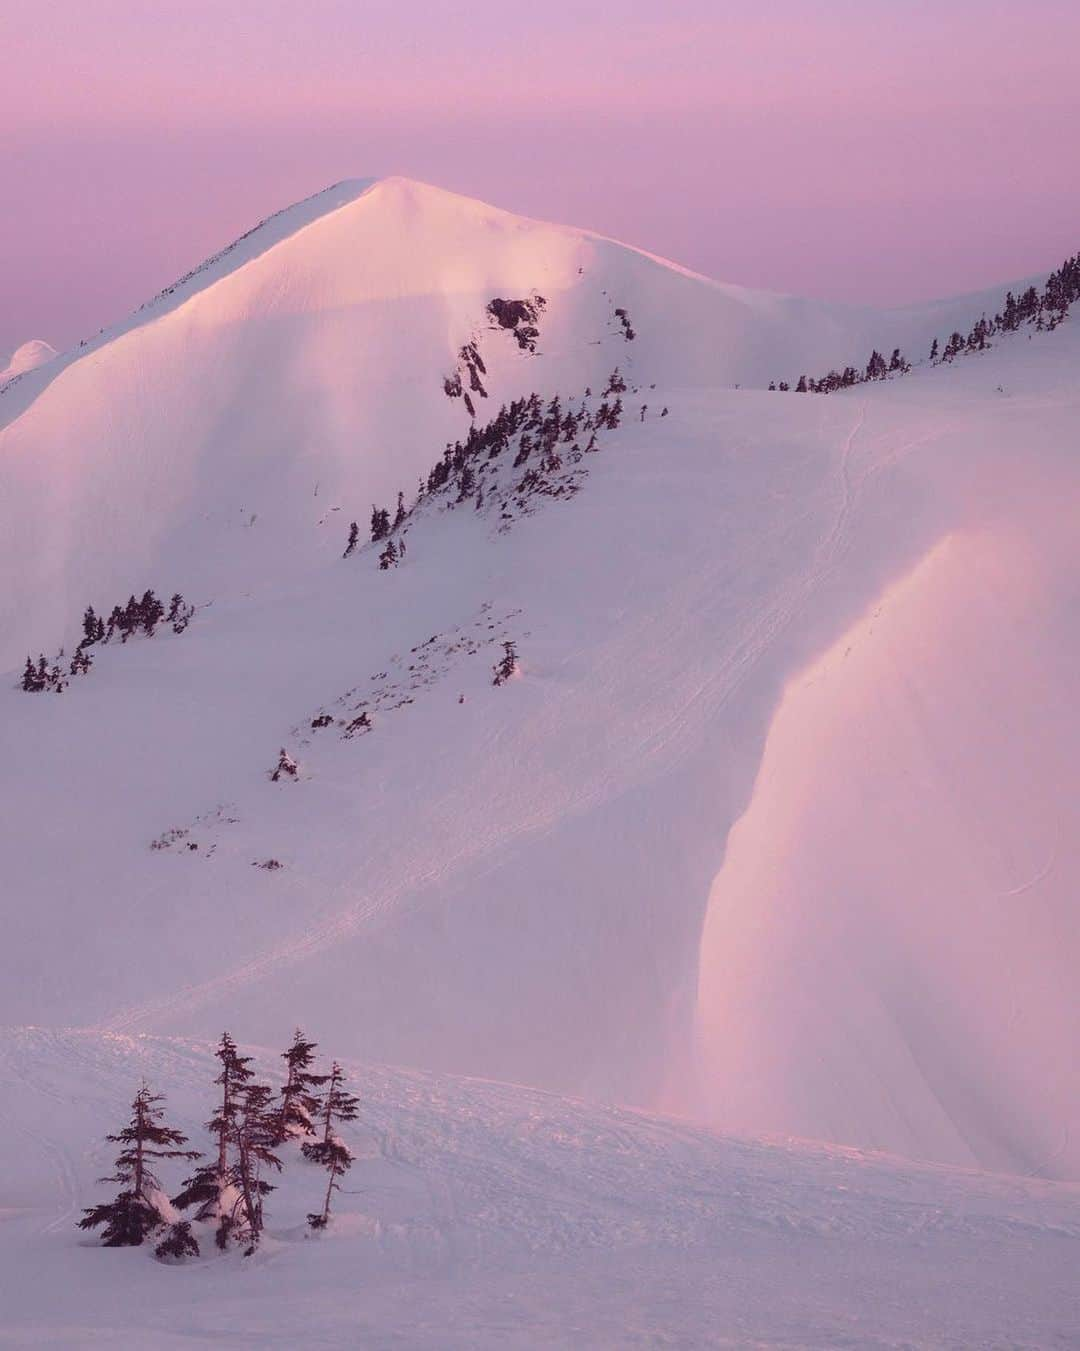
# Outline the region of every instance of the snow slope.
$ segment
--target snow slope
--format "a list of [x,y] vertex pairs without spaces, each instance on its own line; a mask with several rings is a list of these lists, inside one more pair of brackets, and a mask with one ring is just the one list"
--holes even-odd
[[[0,1049],[6,1151],[0,1158],[0,1342],[14,1346],[206,1347],[226,1345],[474,1348],[716,1346],[1066,1346],[1080,1321],[1074,1266],[1080,1246],[1080,1193],[1073,1187],[954,1172],[820,1145],[726,1139],[675,1120],[556,1097],[538,1090],[368,1065],[348,1067],[362,1090],[361,1116],[343,1132],[357,1159],[337,1200],[338,1218],[325,1236],[313,1239],[303,1222],[324,1176],[286,1146],[286,1168],[266,1205],[270,1235],[254,1259],[208,1253],[183,1267],[161,1267],[146,1249],[100,1249],[72,1231],[79,1210],[105,1193],[94,1181],[112,1159],[104,1141],[140,1075],[170,1088],[170,1118],[201,1146],[214,1065],[207,1047],[179,1040],[25,1029],[6,1037]],[[256,1050],[262,1069],[276,1057]]]
[[[979,356],[824,398],[766,393],[764,383],[969,325],[978,314],[943,308],[879,317],[721,286],[608,240],[508,214],[400,179],[342,185],[268,222],[121,326],[0,391],[1,742],[8,792],[0,827],[7,927],[0,963],[0,1023],[209,1038],[224,1026],[251,1043],[284,1042],[298,1019],[345,1055],[675,1110],[739,1132],[806,1136],[955,1165],[1066,1179],[1080,1176],[1077,1063],[1077,657],[1077,337],[1074,319],[1052,334],[1014,334]],[[405,565],[382,573],[370,548],[342,560],[348,522],[412,489],[470,417],[442,387],[474,340],[486,365],[480,421],[511,396],[598,393],[615,365],[626,373],[625,422],[576,466],[573,497],[538,501],[507,530],[490,507],[423,508],[409,526]],[[72,647],[87,603],[103,610],[150,585],[201,607],[187,632],[96,649],[93,670],[61,695],[28,696],[15,686],[25,653]],[[545,296],[535,354],[486,319],[489,300]],[[521,678],[491,685],[503,638],[518,643]],[[282,745],[300,762],[298,783],[268,780]],[[366,700],[373,730],[345,738],[342,727]]]

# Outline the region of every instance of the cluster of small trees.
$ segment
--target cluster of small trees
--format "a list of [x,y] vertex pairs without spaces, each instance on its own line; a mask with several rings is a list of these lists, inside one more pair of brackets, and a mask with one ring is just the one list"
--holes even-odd
[[[983,314],[966,335],[955,330],[941,346],[937,337],[933,339],[928,359],[931,363],[952,362],[958,355],[985,350],[995,334],[1014,332],[1026,324],[1033,324],[1037,331],[1052,331],[1066,318],[1072,305],[1080,299],[1080,252],[1064,262],[1060,268],[1050,274],[1041,292],[1032,285],[1018,297],[1008,291],[1002,310],[991,318]],[[833,370],[816,380],[801,376],[795,391],[825,393],[867,381],[905,373],[911,369],[911,365],[896,348],[889,363],[875,350],[865,370],[861,372],[850,366],[841,371]],[[785,381],[770,383],[769,390],[787,391],[790,387]]]
[[185,630],[194,614],[195,606],[186,603],[180,593],[174,594],[167,609],[152,590],[147,590],[140,599],[130,596],[125,606],[114,606],[107,622],[89,605],[83,617],[83,635],[66,670],[60,665],[63,649],[51,664],[42,653],[36,663],[28,655],[20,686],[26,692],[62,692],[67,684],[67,677],[87,673],[92,665],[91,646],[110,642],[118,634],[122,644],[137,633],[153,636],[159,624],[165,623],[178,635]]
[[[254,1252],[265,1227],[265,1199],[276,1189],[267,1176],[283,1170],[282,1147],[299,1141],[302,1157],[327,1171],[327,1183],[320,1207],[307,1215],[310,1228],[323,1229],[329,1222],[333,1194],[354,1158],[336,1130],[338,1123],[356,1119],[359,1100],[344,1088],[345,1076],[336,1060],[328,1075],[313,1070],[317,1045],[297,1030],[292,1045],[282,1054],[288,1068],[284,1085],[277,1093],[257,1079],[249,1057],[242,1056],[228,1033],[223,1034],[215,1055],[221,1068],[214,1081],[219,1090],[217,1105],[206,1127],[213,1140],[212,1155],[187,1178],[178,1194],[170,1199],[154,1169],[158,1160],[200,1161],[200,1151],[186,1149],[187,1137],[164,1122],[163,1099],[144,1084],[135,1095],[128,1124],[107,1140],[121,1145],[114,1172],[100,1181],[120,1183],[120,1192],[111,1200],[86,1209],[78,1226],[84,1230],[102,1229],[103,1246],[137,1246],[155,1237],[157,1257],[176,1260],[200,1254],[194,1224],[211,1228],[218,1249],[240,1246],[246,1256]],[[190,1209],[192,1220],[177,1218]]]
[[[888,362],[880,352],[874,349],[865,368],[861,370],[849,365],[842,370],[831,370],[821,377],[815,378],[801,375],[795,387],[795,392],[804,393],[808,392],[825,393],[871,381],[885,379],[892,375],[905,373],[911,369],[911,364],[897,347]],[[786,392],[791,388],[787,382],[770,382],[769,389]]]
[[[621,396],[628,387],[618,368],[612,373],[595,410],[588,407],[593,391],[587,388],[578,408],[556,396],[545,404],[536,392],[501,407],[497,415],[486,425],[472,425],[465,439],[447,444],[441,457],[420,483],[413,506],[407,509],[401,492],[393,518],[387,508],[372,507],[370,538],[373,543],[384,545],[378,560],[384,570],[399,562],[407,546],[399,533],[421,501],[439,495],[451,495],[455,505],[474,499],[477,508],[483,505],[483,482],[486,466],[514,449],[512,468],[526,470],[512,490],[526,494],[543,488],[545,477],[562,469],[565,458],[575,461],[598,448],[598,433],[618,428],[624,412]],[[359,542],[359,523],[351,521],[344,557],[354,554]]]

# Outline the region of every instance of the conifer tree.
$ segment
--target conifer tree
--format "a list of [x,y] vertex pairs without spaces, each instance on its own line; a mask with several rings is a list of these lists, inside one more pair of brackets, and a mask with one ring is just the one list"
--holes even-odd
[[81,644],[73,656],[69,670],[72,675],[89,673],[88,672],[92,664],[92,659],[88,652],[87,653]]
[[387,570],[391,567],[397,565],[399,554],[393,539],[388,539],[384,549],[379,557],[379,565],[381,570]]
[[141,1246],[147,1235],[169,1223],[164,1205],[168,1203],[159,1180],[152,1170],[151,1161],[164,1158],[193,1160],[200,1157],[198,1152],[181,1149],[188,1137],[163,1123],[162,1096],[151,1093],[145,1082],[134,1096],[129,1124],[106,1140],[123,1145],[115,1164],[115,1173],[99,1180],[121,1183],[121,1190],[113,1200],[85,1210],[78,1228],[88,1230],[104,1226],[103,1246]]
[[397,531],[404,522],[406,518],[407,514],[404,502],[404,497],[403,492],[399,491],[396,511],[393,523],[393,530]]
[[384,539],[389,535],[391,527],[389,513],[385,508],[379,508],[373,505],[371,519],[371,542],[378,542]]
[[215,1054],[222,1068],[214,1081],[221,1089],[221,1103],[206,1127],[216,1141],[216,1157],[196,1171],[185,1183],[183,1189],[172,1201],[179,1211],[196,1206],[195,1221],[217,1221],[216,1240],[218,1247],[224,1249],[236,1224],[235,1209],[239,1198],[235,1184],[235,1147],[241,1114],[245,1087],[253,1078],[249,1057],[242,1057],[229,1034],[224,1032]]
[[279,752],[279,761],[270,776],[272,782],[278,782],[287,777],[295,782],[298,777],[298,764],[283,746]]
[[199,1256],[198,1242],[192,1233],[190,1223],[186,1221],[176,1221],[170,1225],[165,1235],[155,1247],[155,1255],[161,1260],[181,1260],[187,1256]]
[[171,624],[174,634],[178,635],[184,632],[194,615],[195,611],[195,605],[185,603],[184,598],[180,593],[176,593],[172,598],[166,621]]
[[499,663],[493,668],[494,672],[493,684],[497,686],[502,684],[513,675],[517,667],[517,656],[515,643],[511,640],[503,640],[504,655]]
[[315,1134],[312,1118],[319,1108],[319,1097],[312,1091],[327,1082],[328,1076],[311,1071],[317,1044],[305,1037],[301,1030],[297,1027],[292,1045],[282,1056],[287,1066],[286,1082],[281,1091],[281,1102],[276,1142]]
[[359,1100],[343,1088],[344,1072],[335,1060],[323,1100],[321,1113],[322,1137],[319,1141],[303,1143],[302,1150],[305,1157],[325,1168],[329,1174],[322,1212],[308,1214],[308,1222],[313,1229],[324,1228],[328,1222],[333,1191],[339,1188],[338,1178],[350,1168],[353,1160],[352,1153],[336,1133],[335,1123],[354,1119],[358,1116]]
[[261,1174],[266,1167],[281,1171],[281,1161],[274,1151],[279,1120],[278,1110],[273,1106],[273,1093],[268,1084],[247,1082],[241,1092],[241,1107],[235,1131],[236,1157],[232,1178],[239,1194],[233,1206],[231,1231],[237,1239],[249,1243],[244,1255],[250,1255],[257,1245],[263,1229],[263,1200],[274,1188]]
[[466,463],[461,470],[459,478],[459,489],[457,501],[462,503],[476,490],[476,477],[475,472],[470,465]]
[[349,557],[355,550],[357,546],[359,537],[359,532],[358,523],[354,521],[350,523],[347,545],[343,555],[344,558]]
[[83,619],[83,639],[80,646],[87,646],[99,641],[99,628],[101,623],[92,606],[88,606]]
[[44,683],[39,673],[39,669],[28,654],[21,681],[21,689],[26,692],[41,692],[44,688]]
[[152,636],[156,626],[165,616],[165,608],[152,590],[147,589],[138,605],[137,611],[138,622],[148,636]]

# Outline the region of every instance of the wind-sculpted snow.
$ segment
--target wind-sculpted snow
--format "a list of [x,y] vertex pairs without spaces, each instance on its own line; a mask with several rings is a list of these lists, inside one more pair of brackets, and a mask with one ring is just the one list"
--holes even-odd
[[[1077,667],[1077,329],[998,335],[992,350],[818,399],[732,387],[903,340],[853,315],[707,283],[623,246],[394,180],[329,201],[257,248],[249,240],[128,329],[62,368],[0,435],[0,638],[9,675],[0,691],[0,739],[9,791],[0,823],[6,897],[0,1021],[188,1036],[286,1040],[298,1014],[337,1033],[339,1054],[680,1110],[746,1132],[796,1135],[1051,1178],[1080,1173],[1076,1077],[1077,724],[1070,697]],[[182,591],[198,612],[184,639],[95,646],[93,672],[53,699],[16,688],[25,653],[74,646],[83,612],[136,586]],[[553,491],[524,492],[519,441],[473,467],[463,449],[513,399],[594,411],[616,366],[625,378],[620,422],[550,472]],[[403,491],[409,505],[394,566],[379,567],[384,540],[345,551],[350,530]],[[476,423],[444,386],[471,344],[483,365]],[[541,296],[524,345],[489,306]],[[414,507],[417,480],[445,463],[448,477]],[[516,645],[514,678],[492,681],[505,641]]]

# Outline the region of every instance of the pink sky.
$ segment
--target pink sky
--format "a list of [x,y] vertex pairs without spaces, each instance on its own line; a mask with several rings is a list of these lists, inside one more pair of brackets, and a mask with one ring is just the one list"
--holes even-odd
[[862,0],[666,0],[362,0],[4,0],[0,8],[0,157],[2,274],[0,356],[30,336],[65,345],[119,317],[268,212],[340,178],[402,172],[527,213],[602,230],[728,281],[836,299],[900,302],[987,285],[1048,268],[1080,247],[1080,174],[1075,167],[1080,111],[1080,6],[1055,0]]

